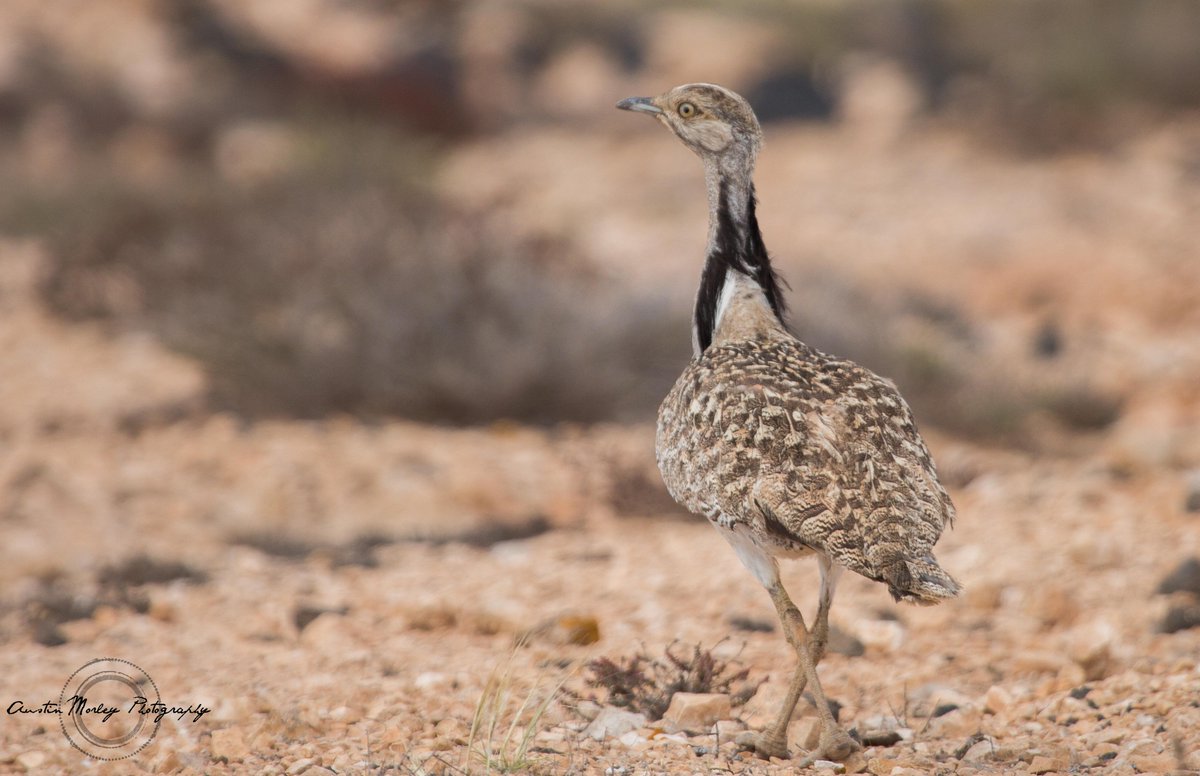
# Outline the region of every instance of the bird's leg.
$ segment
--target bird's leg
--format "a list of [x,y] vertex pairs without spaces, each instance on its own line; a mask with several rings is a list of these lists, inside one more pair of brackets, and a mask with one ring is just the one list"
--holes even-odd
[[[787,741],[787,729],[796,705],[807,684],[807,675],[803,668],[802,663],[798,663],[789,686],[788,692],[775,722],[760,734],[754,748],[758,754],[765,757],[778,757],[785,760],[788,756]],[[786,638],[795,650],[799,651],[793,633],[786,618],[780,615]],[[795,610],[794,606],[784,593],[786,604]],[[796,611],[795,616],[800,618],[800,613]],[[776,581],[777,586],[782,590],[782,586]]]
[[841,575],[842,567],[834,564],[827,555],[819,554],[820,576],[821,580],[819,602],[818,608],[811,637],[811,651],[814,667],[818,665],[823,658],[828,639],[828,618],[836,587]]
[[[760,755],[786,758],[787,730],[796,705],[806,686],[807,676],[802,665],[798,663],[792,678],[787,695],[776,721],[761,734],[756,745],[756,750]],[[834,565],[829,557],[822,554],[819,558],[821,577],[819,604],[809,643],[809,648],[814,668],[819,664],[823,657],[828,638],[828,617],[834,595],[842,570],[840,566]]]
[[[806,685],[811,688],[822,730],[818,747],[799,763],[802,768],[819,759],[844,760],[861,748],[834,720],[827,700],[816,673],[816,665],[812,656],[813,643],[802,616],[791,600],[781,583],[777,581],[769,591],[789,642],[795,651],[799,662],[797,673],[803,675],[803,680],[794,678],[779,719],[770,731],[777,734],[780,724],[786,737],[786,728],[800,691]],[[792,689],[798,689],[793,698]]]

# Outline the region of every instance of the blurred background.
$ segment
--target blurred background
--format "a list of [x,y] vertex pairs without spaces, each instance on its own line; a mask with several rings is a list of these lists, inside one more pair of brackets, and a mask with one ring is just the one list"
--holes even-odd
[[[1106,465],[1127,474],[1162,467],[1185,473],[1200,463],[1200,269],[1194,232],[1200,205],[1200,12],[1194,2],[882,2],[636,3],[337,0],[119,0],[92,4],[14,0],[0,9],[0,351],[6,530],[29,557],[50,558],[68,536],[99,559],[155,540],[166,524],[266,525],[292,532],[440,533],[448,522],[516,515],[533,527],[573,521],[601,507],[634,514],[671,509],[651,462],[650,427],[657,404],[690,356],[689,314],[707,233],[701,171],[695,159],[656,124],[612,109],[617,100],[693,81],[718,81],[747,95],[763,120],[767,141],[758,180],[765,236],[791,289],[792,327],[804,340],[896,379],[925,429],[970,444],[1048,456],[1105,455]],[[38,515],[80,515],[82,531],[48,532]],[[364,459],[344,472],[319,452],[341,444]],[[149,530],[106,538],[104,516],[137,526],[140,513]],[[513,462],[534,440],[547,455],[539,464]],[[399,460],[382,459],[380,435],[406,451]],[[441,465],[459,467],[447,485]]]
[[[612,657],[629,645],[714,640],[750,615],[772,617],[765,599],[702,520],[692,526],[664,492],[652,456],[656,406],[690,357],[690,309],[704,254],[706,204],[699,162],[655,122],[613,109],[618,100],[701,80],[726,84],[751,100],[766,131],[757,184],[764,238],[790,288],[791,326],[803,340],[892,377],[910,401],[963,517],[938,554],[968,586],[966,599],[932,611],[894,613],[867,581],[846,581],[834,617],[867,645],[864,662],[833,657],[834,685],[859,682],[858,713],[891,707],[882,665],[910,681],[944,681],[943,643],[962,643],[955,683],[974,696],[1003,681],[1016,698],[1040,698],[1029,672],[1070,687],[1136,666],[1194,677],[1195,638],[1158,634],[1200,624],[1200,584],[1154,588],[1200,538],[1200,5],[1190,0],[888,0],[653,3],[544,0],[4,0],[0,5],[0,638],[8,672],[40,694],[98,653],[130,655],[174,692],[213,700],[213,726],[276,724],[295,742],[326,734],[328,747],[358,747],[358,718],[388,719],[395,746],[458,747],[488,672],[513,641],[573,607]],[[156,765],[210,767],[207,728],[177,726]],[[743,631],[758,678],[778,667],[780,638]],[[0,764],[21,752],[34,721],[0,734]],[[1068,650],[1083,656],[1009,662],[1020,650]],[[1136,675],[1109,688],[1120,699],[1149,684]],[[553,648],[578,657],[585,642],[566,639]]]
[[615,100],[704,79],[744,92],[765,122],[767,142],[760,182],[766,238],[793,289],[794,327],[803,338],[895,377],[925,422],[977,437],[1030,444],[1044,421],[1086,432],[1112,425],[1139,379],[1161,380],[1164,366],[1200,354],[1160,350],[1198,321],[1193,227],[1200,179],[1200,12],[1192,2],[1093,2],[674,3],[322,1],[126,0],[94,4],[16,0],[0,11],[0,224],[9,252],[39,255],[29,292],[56,321],[91,322],[115,336],[138,335],[194,365],[205,385],[190,409],[230,410],[240,417],[396,417],[441,423],[646,421],[688,357],[688,310],[703,253],[704,204],[698,164],[653,125],[612,111]]

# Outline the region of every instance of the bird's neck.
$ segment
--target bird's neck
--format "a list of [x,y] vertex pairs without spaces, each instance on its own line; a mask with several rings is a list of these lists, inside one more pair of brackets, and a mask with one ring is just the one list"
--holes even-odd
[[772,267],[757,221],[751,159],[709,159],[704,160],[710,212],[707,256],[696,300],[693,321],[693,341],[695,353],[699,355],[711,345],[718,330],[733,305],[756,304],[771,322],[783,327],[785,309],[780,282]]

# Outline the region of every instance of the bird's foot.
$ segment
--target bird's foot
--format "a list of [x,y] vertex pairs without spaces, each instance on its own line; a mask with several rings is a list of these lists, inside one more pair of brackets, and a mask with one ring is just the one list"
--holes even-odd
[[835,726],[829,726],[822,732],[818,746],[798,763],[798,767],[809,767],[818,760],[827,760],[839,762],[845,761],[862,749],[861,745],[840,728]]
[[763,759],[768,759],[772,757],[777,757],[781,759],[789,759],[789,754],[786,743],[786,734],[777,734],[773,735],[765,731],[760,733],[755,741],[754,748],[756,754]]

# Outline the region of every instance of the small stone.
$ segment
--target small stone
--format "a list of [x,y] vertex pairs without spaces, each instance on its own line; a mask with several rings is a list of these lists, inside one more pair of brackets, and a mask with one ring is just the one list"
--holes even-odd
[[922,686],[913,692],[911,700],[910,714],[919,717],[939,717],[957,708],[972,706],[973,698],[958,690],[947,685],[935,683],[930,683]]
[[1130,758],[1130,762],[1137,771],[1148,773],[1165,773],[1175,771],[1179,764],[1175,757],[1166,753],[1135,756]]
[[720,741],[732,741],[741,732],[745,730],[745,724],[738,720],[730,720],[719,720],[716,724],[716,735]]
[[890,776],[894,769],[902,766],[900,760],[880,758],[870,758],[866,764],[866,770],[874,776]]
[[165,623],[172,623],[176,621],[178,617],[178,612],[174,603],[160,596],[156,596],[151,599],[148,612],[148,616]]
[[239,761],[248,756],[250,752],[241,730],[237,728],[226,728],[213,731],[211,735],[210,752],[214,758],[223,758],[229,761]]
[[807,751],[811,751],[819,744],[821,725],[819,718],[815,717],[803,717],[789,723],[787,736],[790,743]]
[[970,704],[949,711],[929,721],[929,730],[934,737],[945,738],[961,738],[969,736],[980,730],[982,716],[977,704]]
[[1055,687],[1057,691],[1064,691],[1081,686],[1086,682],[1086,672],[1083,667],[1076,663],[1070,663],[1062,667],[1056,676]]
[[536,640],[545,643],[560,645],[588,646],[600,640],[600,632],[597,618],[589,615],[566,614],[542,622],[517,636],[517,643],[524,643]]
[[636,713],[613,707],[605,707],[584,730],[584,735],[598,741],[602,741],[607,737],[619,737],[629,732],[645,726],[647,722],[645,714]]
[[1071,662],[1059,653],[1042,651],[1027,650],[1017,653],[1013,658],[1011,664],[1012,671],[1018,673],[1056,673]]
[[35,771],[41,768],[44,764],[47,758],[46,753],[36,750],[33,750],[22,753],[16,757],[16,763],[27,771]]
[[1127,735],[1125,731],[1114,728],[1107,728],[1088,735],[1084,736],[1084,743],[1089,746],[1096,747],[1102,744],[1115,745],[1121,744],[1125,739]]
[[185,765],[178,751],[170,751],[161,756],[154,761],[152,771],[159,773],[172,773],[181,770]]
[[966,606],[981,612],[991,612],[1000,609],[1003,603],[1004,586],[995,582],[980,582],[967,588],[965,596]]
[[443,673],[431,671],[420,673],[414,680],[414,686],[418,689],[427,690],[449,682],[449,677]]
[[902,740],[901,734],[896,730],[885,730],[875,729],[863,731],[861,735],[861,741],[864,746],[870,746],[889,747],[894,745]]
[[1190,472],[1186,488],[1186,493],[1184,501],[1184,511],[1191,514],[1200,514],[1200,469],[1195,469]]
[[830,625],[827,646],[829,652],[850,657],[859,657],[865,653],[865,645],[858,638],[848,631],[836,625]]
[[995,747],[992,741],[985,739],[975,743],[967,749],[960,759],[966,762],[978,762],[988,758],[994,753]]
[[673,695],[669,708],[663,718],[666,728],[672,732],[681,730],[693,733],[707,733],[718,720],[728,718],[732,714],[730,697],[726,694],[708,693],[686,693],[678,692]]
[[1039,755],[1034,757],[1030,765],[1030,773],[1037,774],[1041,774],[1058,771],[1066,771],[1069,765],[1066,760],[1055,757],[1050,757]]
[[845,770],[845,766],[841,763],[828,760],[817,760],[812,763],[812,767],[816,770],[822,770],[837,773],[843,773]]
[[286,772],[289,776],[295,776],[306,772],[315,765],[315,761],[309,757],[304,759],[298,760],[289,767]]
[[439,738],[454,739],[460,738],[468,733],[462,722],[452,717],[448,717],[439,721],[435,726],[435,733]]
[[1194,604],[1185,604],[1171,607],[1164,617],[1159,627],[1159,631],[1163,633],[1172,633],[1200,626],[1200,605]]
[[1068,625],[1075,621],[1081,612],[1081,608],[1075,596],[1067,589],[1056,586],[1049,586],[1038,591],[1029,606],[1032,614],[1039,619],[1044,627],[1050,627]]
[[1150,756],[1160,754],[1163,750],[1162,745],[1154,739],[1137,739],[1128,743],[1124,749],[1124,753],[1130,757]]
[[771,620],[740,615],[733,615],[728,620],[729,624],[734,628],[741,631],[764,633],[770,633],[774,632],[776,628],[775,623]]
[[842,763],[844,768],[844,773],[851,774],[861,773],[866,769],[867,761],[862,752],[855,752]]
[[1067,651],[1070,658],[1078,664],[1083,670],[1087,681],[1101,680],[1113,672],[1112,643],[1116,635],[1116,629],[1106,621],[1098,620],[1074,629],[1071,635]]
[[581,646],[587,646],[598,642],[600,638],[600,632],[597,618],[590,616],[581,616],[570,615],[559,618],[558,625],[562,631],[567,644]]
[[1010,709],[1013,704],[1013,699],[1010,693],[1002,687],[998,685],[994,685],[986,693],[984,699],[984,705],[985,711],[993,713],[1001,713]]
[[904,643],[906,636],[904,625],[895,620],[872,620],[859,620],[855,625],[855,630],[858,638],[865,646],[884,653],[891,653],[897,651]]
[[577,713],[586,720],[590,721],[595,719],[602,709],[601,705],[591,700],[583,700],[578,703],[576,707]]

